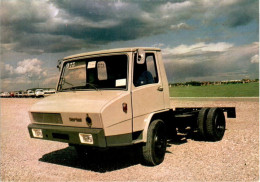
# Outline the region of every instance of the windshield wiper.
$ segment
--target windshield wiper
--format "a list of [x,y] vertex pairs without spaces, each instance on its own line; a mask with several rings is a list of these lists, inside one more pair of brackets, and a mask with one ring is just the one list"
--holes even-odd
[[74,85],[68,82],[67,82],[64,78],[63,83],[65,83],[69,85],[74,86]]
[[95,89],[96,91],[100,91],[99,90],[95,85],[95,84],[90,83],[86,83],[85,86],[77,86],[65,88],[61,89],[61,91],[68,91],[75,90],[73,91],[78,90],[86,90],[90,88],[86,88],[88,85]]
[[97,91],[99,91],[99,90],[95,85],[95,84],[90,83],[86,83],[86,87],[88,85],[92,87]]
[[71,87],[67,88],[63,88],[59,91],[68,91],[75,90],[75,87]]
[[[72,90],[74,85],[68,82],[64,79],[61,80],[63,81],[59,84],[60,90],[59,88],[60,91],[67,90]],[[72,86],[73,87],[66,88],[62,88],[65,83]]]

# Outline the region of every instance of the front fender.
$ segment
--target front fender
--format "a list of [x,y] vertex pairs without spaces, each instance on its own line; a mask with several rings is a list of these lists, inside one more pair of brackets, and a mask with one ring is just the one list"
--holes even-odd
[[[155,118],[154,116],[158,115],[159,114],[164,114],[160,116],[162,116],[166,113],[169,112],[169,109],[164,109],[166,110],[162,110],[150,113],[144,120],[145,125],[144,128],[143,133],[142,142],[146,142],[145,143],[147,142],[147,137],[148,129],[151,123],[154,119]],[[161,118],[156,117],[157,120],[158,119],[162,119],[163,121],[163,117]]]

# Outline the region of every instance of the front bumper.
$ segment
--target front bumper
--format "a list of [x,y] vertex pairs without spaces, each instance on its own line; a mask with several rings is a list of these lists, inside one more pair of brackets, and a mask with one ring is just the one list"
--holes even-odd
[[[63,142],[73,144],[79,144],[97,147],[106,147],[106,141],[103,129],[82,128],[78,127],[59,126],[47,125],[33,124],[29,124],[28,127],[29,132],[31,138],[41,139],[55,141]],[[93,144],[87,144],[81,143],[79,136],[79,133],[83,133],[90,134],[93,136]],[[33,136],[32,129],[41,129],[42,131],[43,138],[37,138]]]

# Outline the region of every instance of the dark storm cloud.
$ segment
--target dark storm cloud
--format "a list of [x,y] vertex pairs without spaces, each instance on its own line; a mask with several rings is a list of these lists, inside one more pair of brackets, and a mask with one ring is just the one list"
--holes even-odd
[[[91,43],[99,43],[97,44],[123,40],[129,40],[134,39],[140,37],[149,35],[151,33],[147,33],[143,31],[140,30],[147,27],[141,23],[139,20],[127,19],[125,19],[124,22],[119,25],[115,25],[112,27],[107,28],[91,27],[86,26],[88,25],[73,24],[75,23],[68,24],[64,29],[64,25],[59,25],[55,30],[51,32],[54,35],[64,35],[68,36]],[[130,25],[135,28],[129,28],[129,24]],[[155,31],[150,31],[153,32]]]
[[[92,0],[88,1],[83,0],[75,1],[67,1],[60,0],[56,1],[52,1],[57,7],[64,10],[68,13],[73,16],[77,16],[87,18],[95,21],[99,21],[103,20],[107,18],[112,18],[121,15],[125,16],[122,13],[123,9],[124,10],[128,11],[119,3],[106,1],[96,1]],[[117,6],[121,6],[121,8],[117,8]]]
[[126,0],[119,1],[117,0],[113,1],[95,0],[88,0],[90,1],[82,0],[73,1],[55,0],[50,1],[52,2],[58,7],[75,16],[85,17],[89,18],[93,20],[99,21],[104,19],[104,17],[108,18],[121,17],[119,18],[138,17],[139,14],[140,16],[140,11],[151,12],[157,13],[156,12],[158,7],[164,4],[169,3],[182,3],[186,1],[187,0],[158,0],[143,1],[133,0],[132,1]]
[[6,0],[1,2],[0,12],[1,22],[1,48],[6,51],[11,50],[30,53],[59,52],[91,47],[116,41],[122,41],[133,40],[144,37],[180,30],[192,31],[187,21],[192,20],[200,21],[205,23],[212,22],[224,16],[224,25],[231,27],[247,24],[258,17],[257,1],[231,0],[233,1],[210,1],[206,0],[200,1],[177,0],[173,1],[111,1],[95,0],[87,1],[83,0],[73,1],[64,0],[50,1],[38,1],[24,0],[10,1]]
[[[259,62],[255,61],[254,57],[258,57],[259,43],[253,43],[248,45],[235,47],[226,46],[222,42],[222,47],[227,47],[219,51],[213,51],[216,46],[212,45],[211,46],[212,47],[211,51],[203,50],[194,54],[192,47],[198,47],[196,46],[184,46],[182,51],[171,51],[172,52],[164,56],[165,60],[165,65],[168,78],[170,82],[179,82],[195,80],[196,81],[217,81],[234,79],[238,79],[249,78],[254,79],[259,77]],[[164,51],[169,53],[169,47]],[[210,47],[208,44],[207,47]],[[172,49],[176,50],[176,48]]]
[[84,44],[81,40],[74,39],[68,36],[57,35],[43,34],[27,34],[25,38],[25,36],[19,39],[21,40],[21,41],[17,43],[16,47],[13,49],[19,52],[27,52],[33,54],[38,54],[46,52],[60,52],[60,50],[67,51],[65,50],[81,49]]
[[239,1],[236,5],[236,6],[228,10],[227,11],[227,19],[225,23],[229,26],[232,27],[234,27],[246,25],[252,21],[255,20],[259,21],[259,13],[258,4],[258,0],[251,0],[247,1]]
[[177,82],[190,81],[189,78],[193,78],[202,77],[208,76],[211,72],[212,74],[213,69],[210,65],[203,63],[183,63],[180,59],[178,63],[178,61],[174,61],[170,63],[166,63],[166,68],[167,76],[170,82]]

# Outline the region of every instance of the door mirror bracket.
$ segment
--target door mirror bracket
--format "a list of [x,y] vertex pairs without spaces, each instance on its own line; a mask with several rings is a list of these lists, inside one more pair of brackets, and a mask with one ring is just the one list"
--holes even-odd
[[137,52],[137,64],[144,64],[145,62],[145,51],[141,49],[138,49]]

